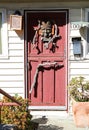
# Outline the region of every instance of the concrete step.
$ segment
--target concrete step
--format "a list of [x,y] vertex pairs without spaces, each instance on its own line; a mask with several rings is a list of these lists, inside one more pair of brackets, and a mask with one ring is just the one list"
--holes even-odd
[[38,123],[39,125],[38,124],[38,129],[36,130],[89,130],[89,128],[87,126],[84,128],[82,128],[76,127],[74,122],[73,117],[68,117],[63,119],[62,117],[62,119],[58,117],[52,116],[54,117],[46,117],[42,116],[44,117],[34,118],[33,117],[33,121]]

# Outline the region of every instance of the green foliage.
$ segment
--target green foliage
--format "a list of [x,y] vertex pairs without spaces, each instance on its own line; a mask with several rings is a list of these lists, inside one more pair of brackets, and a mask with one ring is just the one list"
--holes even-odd
[[75,101],[84,102],[88,102],[89,100],[89,81],[86,81],[84,77],[80,76],[81,77],[76,77],[72,78],[70,82],[69,83],[68,88],[69,86],[69,91],[70,95]]
[[[31,129],[30,126],[31,119],[32,115],[31,117],[30,112],[27,108],[29,104],[29,100],[25,99],[21,98],[23,97],[15,96],[14,98],[21,103],[23,104],[20,106],[2,106],[1,109],[1,122],[4,124],[13,124],[17,125],[18,129],[19,130],[30,130]],[[3,102],[6,102],[4,103],[9,102],[13,102],[11,100],[6,97],[3,97]]]

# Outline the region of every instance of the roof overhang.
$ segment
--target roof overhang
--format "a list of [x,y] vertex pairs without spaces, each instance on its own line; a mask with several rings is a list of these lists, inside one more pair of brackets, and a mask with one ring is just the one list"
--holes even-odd
[[[51,1],[45,0],[0,0],[0,3],[28,3],[41,2],[72,2],[74,1],[72,0],[49,0]],[[76,0],[74,2],[86,2],[84,1],[88,2],[89,0]]]

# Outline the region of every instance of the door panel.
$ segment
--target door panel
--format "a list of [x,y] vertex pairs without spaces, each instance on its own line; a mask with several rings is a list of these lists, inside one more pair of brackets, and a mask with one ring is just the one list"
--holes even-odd
[[[64,106],[66,110],[67,102],[67,87],[66,89],[67,83],[67,24],[68,26],[67,19],[67,10],[61,10],[59,11],[27,11],[26,13],[27,29],[27,33],[28,53],[28,60],[29,66],[28,73],[28,96],[31,101],[31,105],[34,106]],[[45,24],[48,21],[55,21],[54,25],[53,23],[51,28],[53,32],[52,31],[51,37],[53,38],[56,29],[54,29],[56,23],[57,27],[58,37],[57,39],[52,41],[48,44],[48,41],[47,43],[42,41],[41,39],[43,38],[40,34],[41,29],[36,33],[36,29],[35,31],[34,28],[37,29],[38,25],[38,20],[42,21],[46,21]],[[35,35],[36,34],[38,34],[37,35],[36,39],[37,43],[33,44],[32,42]],[[31,93],[29,93],[29,92],[31,89]],[[48,46],[48,47],[46,46],[47,44]]]

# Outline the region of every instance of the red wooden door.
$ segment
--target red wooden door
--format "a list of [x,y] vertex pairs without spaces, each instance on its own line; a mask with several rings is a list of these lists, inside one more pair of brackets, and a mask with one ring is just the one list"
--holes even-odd
[[[28,11],[26,12],[27,32],[28,54],[28,61],[29,65],[28,72],[28,95],[31,100],[31,105],[34,106],[51,106],[55,108],[66,109],[67,107],[67,27],[68,23],[67,22],[68,14],[67,10],[61,10],[59,11]],[[44,33],[45,29],[44,28],[48,29],[45,35]],[[57,35],[57,37],[53,39],[54,36]],[[39,23],[41,23],[40,26],[39,28]]]

